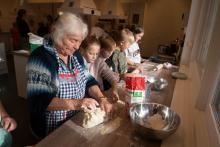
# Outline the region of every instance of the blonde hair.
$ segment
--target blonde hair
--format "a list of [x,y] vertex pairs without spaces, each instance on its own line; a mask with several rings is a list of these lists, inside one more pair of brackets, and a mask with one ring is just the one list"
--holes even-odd
[[51,38],[54,42],[54,43],[58,45],[62,45],[62,43],[61,42],[66,35],[74,35],[83,34],[83,39],[87,36],[88,32],[88,28],[86,23],[84,23],[82,19],[78,16],[75,16],[77,15],[71,13],[65,12],[60,16],[54,24],[52,28],[52,32],[50,33],[51,37]]
[[109,36],[104,36],[106,37],[101,37],[99,38],[101,46],[101,48],[104,48],[106,50],[111,50],[111,51],[115,49],[116,47],[116,43],[113,39],[113,38]]
[[119,32],[114,32],[112,33],[112,37],[115,41],[118,47],[122,41],[127,41],[131,44],[135,41],[133,33],[128,29],[124,28],[126,29],[123,29]]
[[100,46],[101,46],[100,43],[100,41],[94,36],[88,36],[87,38],[83,40],[80,46],[80,49],[87,50],[90,45],[95,45],[93,44]]

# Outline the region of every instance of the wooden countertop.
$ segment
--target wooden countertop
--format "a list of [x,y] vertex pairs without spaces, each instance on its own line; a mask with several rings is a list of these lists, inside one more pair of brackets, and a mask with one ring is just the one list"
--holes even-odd
[[[35,146],[38,147],[43,147],[47,146],[58,147],[89,147],[87,146],[96,147],[146,147],[144,146],[151,147],[160,147],[161,141],[148,140],[139,135],[133,128],[128,116],[124,114],[124,111],[119,117],[109,122],[104,123],[89,129],[84,128],[80,126],[79,121],[81,116],[77,115],[70,120],[66,122],[52,133],[50,134]],[[175,83],[175,79],[172,79],[171,75],[170,75],[173,69],[162,69],[150,74],[153,74],[168,79],[169,85],[162,91],[152,91],[151,95],[148,102],[154,102],[163,104],[167,106],[170,106],[173,94]],[[114,126],[113,128],[109,126]]]

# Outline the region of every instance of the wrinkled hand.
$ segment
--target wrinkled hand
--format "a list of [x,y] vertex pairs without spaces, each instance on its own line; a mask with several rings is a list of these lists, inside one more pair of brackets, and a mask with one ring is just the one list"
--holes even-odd
[[91,98],[85,98],[81,100],[81,108],[86,112],[91,112],[95,110],[97,105],[98,107],[99,105],[99,104],[95,99]]
[[113,114],[113,105],[106,99],[101,99],[100,101],[100,105],[101,109],[105,111],[108,116],[109,114],[110,118]]
[[12,118],[8,116],[7,116],[3,118],[3,124],[2,124],[4,129],[5,129],[9,132],[14,130],[17,126],[17,125],[16,121]]

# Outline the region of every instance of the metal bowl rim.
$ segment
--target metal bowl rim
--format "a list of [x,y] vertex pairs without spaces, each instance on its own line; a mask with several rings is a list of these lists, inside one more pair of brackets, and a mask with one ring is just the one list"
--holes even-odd
[[[179,115],[173,110],[169,107],[165,105],[157,103],[143,103],[141,104],[145,104],[149,105],[147,104],[154,105],[165,106],[167,108],[172,111],[175,115],[176,117],[177,115],[178,126],[176,128],[165,130],[152,129],[152,128],[145,127],[135,122],[135,119],[134,121],[132,117],[131,119],[132,123],[136,123],[134,124],[145,128],[152,131],[156,131],[160,133],[161,132],[171,132],[177,130],[180,124],[181,124],[181,120]],[[138,105],[142,105],[140,104],[135,104],[132,106],[131,107],[129,111],[129,112],[131,116],[131,112],[132,108],[133,108]]]

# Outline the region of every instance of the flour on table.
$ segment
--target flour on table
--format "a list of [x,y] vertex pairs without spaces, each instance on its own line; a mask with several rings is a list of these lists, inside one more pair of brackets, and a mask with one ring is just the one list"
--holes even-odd
[[100,133],[103,135],[108,134],[114,131],[120,127],[121,125],[122,118],[118,117],[114,118],[113,120],[111,120],[105,124],[102,128]]

